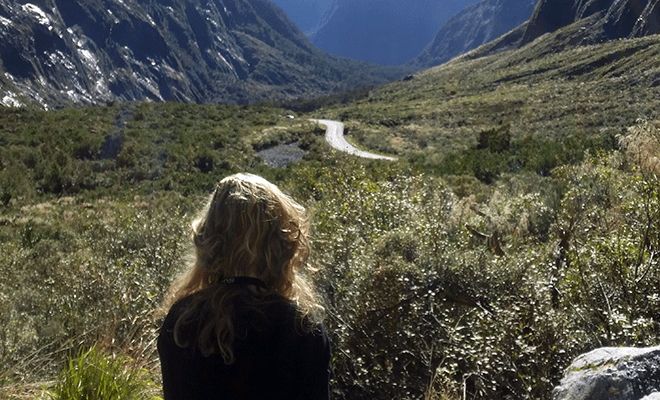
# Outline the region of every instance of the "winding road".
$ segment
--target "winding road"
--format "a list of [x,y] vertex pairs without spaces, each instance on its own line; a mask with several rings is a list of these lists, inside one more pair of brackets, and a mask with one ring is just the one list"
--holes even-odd
[[392,161],[396,161],[397,159],[392,157],[384,156],[362,151],[356,148],[346,141],[344,137],[344,124],[340,122],[320,119],[321,120],[312,120],[318,123],[326,126],[326,132],[325,139],[334,149],[341,151],[360,157],[374,159],[382,159]]

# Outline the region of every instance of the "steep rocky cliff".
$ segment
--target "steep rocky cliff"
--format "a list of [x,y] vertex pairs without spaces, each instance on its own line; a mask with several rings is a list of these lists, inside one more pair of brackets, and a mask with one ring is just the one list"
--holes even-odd
[[555,32],[561,29],[561,33],[557,34],[551,47],[544,50],[546,52],[559,52],[572,47],[601,43],[617,39],[641,37],[660,33],[660,0],[540,0],[528,22],[490,43],[466,55],[473,58],[495,53],[499,51],[523,46],[546,34]]
[[423,67],[438,65],[471,50],[467,57],[478,57],[509,49],[518,48],[533,41],[544,34],[554,32],[561,28],[574,25],[551,50],[555,52],[574,46],[593,44],[621,38],[640,37],[660,33],[660,0],[539,0],[482,0],[481,2],[467,8],[444,25],[432,43],[407,64]]
[[537,0],[483,0],[478,3],[469,6],[447,21],[441,28],[431,43],[419,54],[406,64],[423,68],[427,68],[444,63],[454,57],[476,48],[497,38],[522,24],[529,19],[534,10]]
[[540,0],[531,18],[521,42],[523,45],[532,41],[542,35],[579,21],[583,21],[583,44],[622,38],[640,37],[660,33],[660,0]]
[[400,71],[378,67],[330,56],[314,47],[277,6],[266,0],[32,0],[0,0],[0,105],[40,105],[47,108],[100,104],[111,101],[145,100],[208,103],[244,103],[265,100],[279,100],[327,93],[356,85],[382,82],[400,76]]

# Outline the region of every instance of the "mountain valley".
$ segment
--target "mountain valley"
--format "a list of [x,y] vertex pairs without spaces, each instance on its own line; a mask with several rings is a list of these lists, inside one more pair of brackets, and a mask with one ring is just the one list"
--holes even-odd
[[318,47],[330,53],[383,65],[401,65],[419,53],[431,40],[443,23],[474,0],[449,1],[443,0],[413,0],[404,2],[395,0],[337,0],[318,30],[311,37],[312,42]]
[[453,58],[492,41],[522,25],[532,16],[537,0],[483,0],[467,7],[447,21],[441,28],[433,40],[417,55],[405,64],[421,68],[429,68],[446,62]]
[[[541,0],[533,10],[523,0],[484,0],[496,21],[508,15],[501,10],[520,5],[532,18],[491,41],[425,70],[380,67],[328,55],[317,49],[268,1],[211,0],[141,2],[37,0],[30,2],[0,2],[0,54],[2,58],[0,126],[0,399],[50,398],[76,364],[92,371],[103,369],[76,353],[99,345],[101,361],[126,360],[109,378],[116,383],[127,373],[141,371],[133,385],[143,398],[162,397],[156,341],[160,324],[153,316],[170,284],[190,263],[189,225],[221,177],[244,171],[262,175],[308,208],[312,222],[309,278],[325,299],[327,329],[333,346],[331,391],[333,399],[395,398],[456,399],[549,399],[574,357],[599,347],[656,346],[659,335],[660,233],[660,37],[656,23],[659,0],[642,3],[629,0]],[[347,140],[358,149],[394,157],[396,161],[362,159],[330,149],[317,118],[344,122]],[[301,156],[272,169],[257,153],[284,144]],[[475,43],[496,30],[485,23],[460,32]]]

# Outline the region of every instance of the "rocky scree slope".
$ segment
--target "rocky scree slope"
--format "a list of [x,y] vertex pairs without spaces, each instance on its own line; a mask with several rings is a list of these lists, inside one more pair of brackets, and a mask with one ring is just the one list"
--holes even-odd
[[329,93],[355,86],[381,83],[402,76],[403,72],[390,68],[379,67],[331,56],[315,48],[282,11],[268,0],[33,0],[29,2],[14,0],[0,0],[0,104],[7,106],[29,105],[53,108],[77,105],[93,105],[116,101],[148,100],[205,103],[246,103],[267,100],[281,100]]

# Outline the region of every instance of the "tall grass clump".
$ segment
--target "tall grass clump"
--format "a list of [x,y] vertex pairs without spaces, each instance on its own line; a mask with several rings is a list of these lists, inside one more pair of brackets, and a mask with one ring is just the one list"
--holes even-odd
[[156,385],[152,381],[148,372],[132,359],[122,355],[113,355],[107,354],[100,348],[95,346],[86,351],[81,349],[76,358],[71,358],[66,369],[57,381],[53,390],[48,393],[49,399],[54,400],[136,400],[158,399],[159,397],[152,394]]

